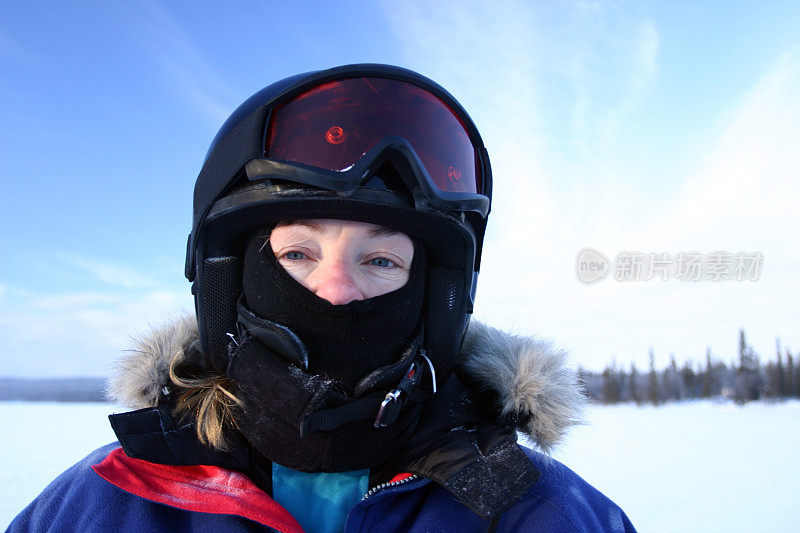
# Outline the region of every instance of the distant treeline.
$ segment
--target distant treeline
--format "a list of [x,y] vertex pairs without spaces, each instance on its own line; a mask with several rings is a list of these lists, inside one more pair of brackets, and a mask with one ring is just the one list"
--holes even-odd
[[106,402],[105,396],[106,380],[102,378],[33,379],[11,378],[0,378],[0,401],[47,401],[70,402]]
[[779,399],[800,397],[800,354],[792,355],[788,349],[781,351],[780,341],[776,341],[776,354],[775,359],[762,364],[758,355],[747,343],[744,330],[739,330],[738,361],[732,361],[730,365],[715,359],[708,348],[704,363],[687,362],[679,367],[672,355],[669,366],[660,370],[656,370],[652,348],[649,354],[649,369],[641,371],[632,363],[629,369],[618,367],[614,362],[599,373],[579,369],[579,375],[591,400],[602,404],[614,404],[622,402],[657,405],[667,402],[701,398],[725,397],[741,403],[762,399]]

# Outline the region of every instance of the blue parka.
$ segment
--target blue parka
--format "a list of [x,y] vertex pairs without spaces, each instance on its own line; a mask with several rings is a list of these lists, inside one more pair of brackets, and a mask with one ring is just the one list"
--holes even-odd
[[[98,449],[58,477],[10,524],[9,532],[36,531],[129,532],[156,531],[223,531],[230,532],[275,531],[293,533],[303,531],[294,518],[242,474],[218,467],[164,465],[128,458],[117,443]],[[526,448],[526,454],[541,474],[539,480],[495,522],[481,518],[455,499],[449,492],[426,478],[413,478],[382,489],[357,504],[348,515],[344,533],[369,532],[465,532],[480,531],[583,532],[630,532],[635,530],[620,508],[562,464]]]

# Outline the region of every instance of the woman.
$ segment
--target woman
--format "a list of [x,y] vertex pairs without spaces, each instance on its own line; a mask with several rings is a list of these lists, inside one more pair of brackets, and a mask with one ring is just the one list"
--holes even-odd
[[559,463],[517,444],[517,430],[525,431],[540,448],[548,449],[578,417],[581,397],[573,374],[564,368],[563,355],[536,341],[507,335],[470,320],[492,187],[489,160],[478,131],[459,103],[438,85],[414,72],[384,65],[353,65],[286,78],[253,95],[232,114],[215,138],[195,186],[193,226],[188,245],[186,272],[195,296],[196,314],[154,333],[126,358],[111,388],[113,397],[140,409],[110,417],[119,442],[99,449],[56,480],[13,523],[11,529],[146,530],[409,531],[633,531],[620,508]]

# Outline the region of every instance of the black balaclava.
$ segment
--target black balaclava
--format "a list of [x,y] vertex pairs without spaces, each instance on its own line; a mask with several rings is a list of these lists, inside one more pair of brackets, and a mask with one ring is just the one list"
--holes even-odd
[[[267,459],[291,468],[308,472],[352,470],[371,467],[386,461],[408,440],[417,424],[422,401],[427,394],[418,386],[395,420],[387,427],[375,428],[375,409],[388,391],[395,388],[419,355],[421,346],[421,318],[425,286],[425,250],[416,244],[408,281],[403,287],[383,295],[338,306],[318,297],[295,280],[281,267],[263,233],[252,237],[247,246],[243,269],[243,298],[239,301],[240,340],[232,344],[228,373],[238,385],[237,395],[245,402],[238,422],[240,432]],[[351,421],[323,430],[307,431],[309,417],[351,404],[366,406],[365,414]],[[297,349],[284,349],[253,332],[263,329],[282,332]]]
[[416,245],[407,283],[395,291],[364,300],[353,301],[345,305],[335,305],[319,297],[296,281],[280,264],[263,234],[252,237],[245,254],[243,273],[243,290],[245,304],[252,313],[288,328],[298,336],[308,350],[308,370],[314,374],[322,374],[342,381],[351,391],[360,380],[373,371],[398,360],[402,352],[408,345],[419,324],[424,298],[424,252],[421,246]]

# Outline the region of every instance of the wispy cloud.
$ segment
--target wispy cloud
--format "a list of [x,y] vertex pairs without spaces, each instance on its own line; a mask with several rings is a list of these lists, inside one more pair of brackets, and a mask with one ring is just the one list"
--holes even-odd
[[[149,324],[161,322],[193,308],[192,299],[187,283],[172,282],[172,277],[158,274],[164,269],[159,259],[141,261],[136,266],[120,264],[108,260],[80,256],[62,252],[50,254],[46,262],[32,267],[37,273],[36,279],[53,279],[53,283],[38,284],[34,287],[4,281],[0,286],[0,349],[4,362],[0,375],[34,376],[85,375],[107,375],[116,356],[130,345],[130,336],[149,328]],[[86,291],[76,287],[92,287]]]
[[0,308],[0,351],[3,355],[2,375],[29,376],[48,376],[107,375],[119,354],[131,344],[130,336],[149,329],[151,324],[166,320],[192,308],[188,292],[160,290],[143,291],[130,294],[121,294],[117,292],[89,292],[48,295],[26,293],[14,298],[10,289]]
[[[565,9],[560,23],[541,28],[548,44],[546,68],[539,74],[547,80],[548,96],[558,110],[569,109],[570,119],[562,133],[566,138],[565,147],[572,152],[571,156],[579,158],[592,167],[616,144],[619,125],[640,102],[643,92],[648,89],[657,72],[658,33],[655,24],[633,12],[620,9],[620,5],[603,2],[591,2]],[[556,129],[553,133],[558,136],[560,130]]]
[[634,92],[640,91],[654,80],[657,73],[657,57],[659,41],[658,31],[653,23],[649,21],[644,21],[638,29],[638,42],[634,49],[634,63],[635,67],[632,74],[632,87]]
[[[571,278],[574,254],[585,245],[594,245],[612,255],[622,251],[672,252],[696,250],[759,251],[765,256],[763,274],[759,282],[682,284],[678,282],[639,284],[608,281],[596,287],[583,287],[553,271],[546,284],[528,295],[554,315],[568,318],[562,325],[544,315],[538,316],[571,342],[576,351],[604,363],[612,353],[642,362],[649,345],[655,346],[664,363],[667,351],[676,351],[680,357],[700,357],[707,343],[718,353],[733,353],[736,329],[745,326],[756,349],[770,358],[776,334],[795,348],[800,341],[796,333],[797,313],[791,296],[800,293],[800,283],[795,267],[800,261],[800,214],[795,203],[800,194],[800,150],[800,104],[795,96],[800,92],[800,54],[795,48],[779,57],[738,101],[732,104],[720,119],[717,136],[708,140],[701,160],[685,165],[694,168],[687,177],[675,177],[676,186],[667,194],[653,194],[612,178],[583,188],[581,204],[564,204],[563,221],[581,220],[582,213],[593,221],[591,232],[583,235],[555,230],[564,239],[561,244],[548,241],[561,256],[560,269]],[[545,269],[522,278],[547,274]],[[577,334],[568,331],[579,323]]]
[[132,267],[118,264],[111,262],[72,255],[64,254],[62,257],[65,262],[82,270],[90,274],[94,279],[108,284],[117,285],[128,289],[145,288],[153,288],[156,284],[155,280]]
[[[791,238],[800,239],[800,213],[797,209],[797,200],[800,196],[800,104],[797,97],[800,92],[800,48],[795,48],[777,58],[754,87],[721,121],[721,136],[708,146],[706,157],[701,161],[681,192],[673,215],[672,234],[707,239],[713,235],[724,234],[740,242],[757,243],[780,242],[787,246],[786,253],[798,258],[798,248],[791,245]],[[764,233],[766,227],[773,231]]]
[[144,20],[142,26],[145,31],[145,46],[163,70],[168,81],[183,98],[192,103],[216,125],[225,120],[237,103],[237,97],[229,85],[203,56],[189,35],[175,20],[164,7],[153,1],[147,0],[138,4],[144,7]]

